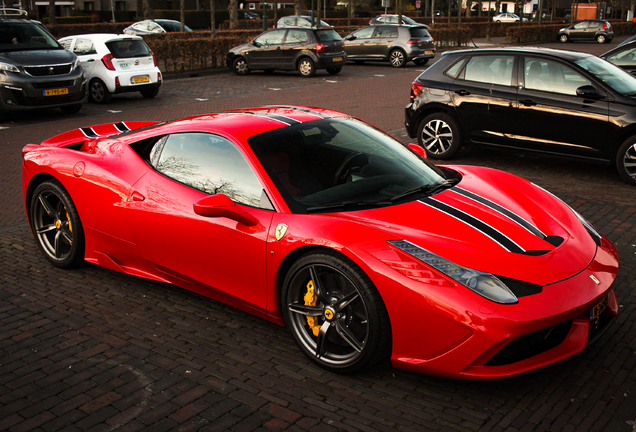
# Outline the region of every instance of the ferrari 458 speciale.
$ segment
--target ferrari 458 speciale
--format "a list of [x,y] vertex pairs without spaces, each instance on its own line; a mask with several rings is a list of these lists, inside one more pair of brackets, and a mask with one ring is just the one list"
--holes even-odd
[[536,184],[498,170],[473,166],[436,166],[426,160],[421,146],[405,145],[359,119],[328,109],[272,106],[196,116],[173,122],[120,122],[76,129],[23,148],[23,195],[28,218],[39,249],[52,264],[66,269],[85,261],[125,273],[174,284],[288,327],[296,343],[311,360],[329,371],[350,373],[390,357],[394,367],[443,376],[472,379],[503,378],[534,370],[579,353],[593,340],[601,336],[619,310],[613,285],[619,265],[615,247],[571,207]]

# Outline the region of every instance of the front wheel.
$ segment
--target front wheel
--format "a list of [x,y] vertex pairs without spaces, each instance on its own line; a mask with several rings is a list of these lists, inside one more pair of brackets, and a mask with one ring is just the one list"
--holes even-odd
[[298,64],[298,70],[302,77],[310,77],[314,76],[316,71],[314,63],[310,58],[304,57],[306,58],[301,59]]
[[389,53],[389,60],[392,66],[398,68],[404,67],[406,65],[407,61],[405,53],[399,49],[395,49]]
[[342,69],[342,67],[337,67],[339,68],[326,68],[326,70],[329,74],[334,75],[339,74]]
[[238,75],[246,75],[250,73],[250,69],[249,68],[246,60],[242,57],[237,57],[233,62],[233,71]]
[[600,44],[602,44],[606,42],[606,36],[601,34],[596,37],[596,41]]
[[30,214],[32,227],[36,237],[39,248],[46,258],[54,265],[61,268],[70,268],[76,266],[84,260],[84,237],[83,228],[76,208],[69,194],[60,183],[54,180],[50,180],[39,185],[34,191],[30,205]]
[[376,288],[366,274],[352,261],[332,251],[307,254],[294,263],[285,277],[281,299],[281,306],[285,320],[295,341],[303,352],[315,363],[327,370],[338,373],[352,373],[372,365],[388,357],[391,346],[391,332],[389,318],[384,304]]
[[617,152],[616,159],[616,166],[619,173],[623,180],[632,185],[636,185],[636,135],[623,143]]
[[99,79],[93,79],[89,85],[89,96],[91,101],[98,104],[105,104],[109,102],[111,98],[111,95],[107,87],[104,82]]
[[563,34],[559,36],[559,38],[560,42],[565,43],[567,43],[569,40],[568,36],[565,34]]
[[449,159],[453,157],[461,147],[461,134],[459,125],[453,117],[445,113],[439,112],[428,115],[419,123],[417,135],[419,144],[425,149],[428,157],[436,159]]

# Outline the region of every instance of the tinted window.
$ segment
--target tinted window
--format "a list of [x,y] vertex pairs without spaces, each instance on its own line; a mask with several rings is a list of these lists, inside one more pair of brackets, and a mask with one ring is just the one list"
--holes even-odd
[[590,56],[575,61],[576,64],[586,70],[600,80],[620,94],[629,95],[636,95],[636,81],[633,76],[616,66],[606,61],[594,56]]
[[430,37],[430,35],[426,29],[422,27],[416,27],[414,28],[410,28],[409,30],[412,37],[419,38],[423,38]]
[[0,51],[38,50],[55,48],[56,49],[62,49],[62,46],[49,34],[37,24],[27,21],[5,21],[0,23]]
[[368,39],[372,37],[374,31],[374,27],[367,27],[359,30],[353,33],[354,36],[359,39]]
[[526,89],[544,91],[569,95],[576,95],[576,89],[582,86],[591,85],[591,82],[571,68],[555,61],[535,58],[530,57],[526,57],[524,61],[524,76]]
[[316,32],[318,39],[322,42],[338,41],[342,40],[342,39],[335,30],[331,29],[327,30],[320,30]]
[[376,31],[375,37],[382,38],[394,38],[398,36],[398,31],[396,27],[379,27]]
[[215,135],[203,133],[184,133],[166,136],[156,143],[150,154],[150,161],[157,171],[179,182],[209,194],[223,193],[235,202],[255,207],[260,207],[263,188],[249,165],[243,156],[233,143],[226,139]]
[[302,30],[289,30],[285,38],[285,43],[303,43],[308,42],[309,38],[307,32]]
[[260,36],[255,39],[256,42],[261,45],[275,45],[282,44],[284,35],[285,35],[285,30],[279,30],[277,31],[271,31]]
[[512,72],[514,60],[514,56],[475,56],[470,59],[465,69],[465,80],[494,84],[507,85],[511,85],[512,79]]
[[607,57],[606,60],[613,64],[620,66],[625,66],[636,65],[636,45],[629,48],[613,54]]
[[142,40],[132,39],[123,39],[125,40],[111,41],[106,43],[106,46],[115,58],[123,58],[144,57],[150,55],[150,50],[146,44]]
[[417,22],[410,18],[406,16],[402,16],[402,21],[406,24],[413,25],[417,24]]
[[445,72],[446,75],[454,79],[457,78],[462,68],[466,61],[466,59],[464,58],[457,62],[452,66]]

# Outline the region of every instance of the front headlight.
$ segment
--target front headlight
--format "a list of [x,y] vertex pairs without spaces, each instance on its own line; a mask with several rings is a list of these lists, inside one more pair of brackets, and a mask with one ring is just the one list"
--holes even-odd
[[6,63],[0,62],[0,71],[5,71],[17,73],[20,73],[20,70],[14,65]]
[[74,70],[79,66],[80,62],[79,58],[76,58],[74,63],[73,66],[72,70]]
[[475,270],[459,265],[448,260],[414,244],[406,240],[395,240],[387,242],[447,276],[485,298],[494,302],[504,304],[513,304],[518,302],[517,298],[505,284],[492,274]]

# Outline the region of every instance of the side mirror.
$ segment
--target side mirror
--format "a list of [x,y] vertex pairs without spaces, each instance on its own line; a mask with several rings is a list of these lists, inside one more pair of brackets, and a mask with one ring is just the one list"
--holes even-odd
[[427,159],[427,156],[425,151],[420,145],[413,143],[409,143],[408,146],[410,149],[425,159]]
[[598,99],[600,96],[599,91],[594,87],[590,85],[586,85],[580,87],[576,89],[576,92],[577,96],[578,96],[590,99]]
[[353,40],[357,39],[357,37],[353,35],[348,35],[350,36],[345,37],[345,40]]
[[258,219],[248,213],[240,206],[236,204],[228,197],[222,194],[214,194],[216,195],[207,196],[195,202],[193,205],[194,212],[198,215],[206,217],[224,217],[238,222],[247,226],[253,226],[258,224]]
[[260,43],[255,40],[253,40],[249,43],[252,45],[256,47],[260,47],[261,45]]

